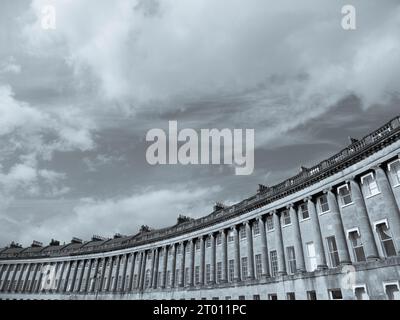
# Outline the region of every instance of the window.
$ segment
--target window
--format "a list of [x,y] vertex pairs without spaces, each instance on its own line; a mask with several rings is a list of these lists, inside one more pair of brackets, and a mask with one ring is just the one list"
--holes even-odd
[[332,267],[336,267],[340,265],[340,263],[338,251],[336,241],[334,236],[326,237],[330,261]]
[[258,235],[260,232],[259,225],[258,221],[257,221],[253,223],[253,233],[254,235]]
[[220,283],[222,278],[222,262],[217,262],[217,282]]
[[273,216],[271,215],[269,216],[267,216],[266,220],[267,230],[270,231],[274,229],[274,227]]
[[289,211],[287,210],[286,210],[282,212],[282,220],[284,227],[285,225],[289,225],[291,224],[291,220]]
[[247,257],[243,257],[241,258],[242,268],[242,279],[246,279],[248,276],[248,266]]
[[211,281],[211,266],[210,264],[206,264],[206,279],[207,283]]
[[253,300],[260,300],[260,295],[256,294],[258,295],[253,295]]
[[277,275],[278,269],[278,265],[277,254],[276,250],[272,251],[270,253],[271,273],[271,276],[274,277]]
[[287,292],[286,296],[287,300],[296,300],[295,297],[295,293],[293,292]]
[[227,296],[226,295],[225,300],[231,300],[231,296]]
[[195,249],[198,250],[200,249],[200,241],[196,240],[195,245]]
[[195,269],[195,284],[199,284],[200,282],[200,266],[196,266]]
[[246,239],[246,230],[245,226],[241,226],[240,229],[240,237],[241,241],[242,239]]
[[216,237],[216,241],[217,245],[221,245],[222,241],[221,233],[220,235],[219,233]]
[[228,266],[229,272],[229,279],[227,279],[231,282],[233,282],[234,278],[234,260],[233,259],[231,260],[228,261],[229,268]]
[[329,211],[329,207],[327,195],[325,193],[323,196],[319,197],[320,213],[324,213]]
[[358,229],[347,232],[348,233],[349,239],[352,246],[353,250],[354,257],[356,262],[359,262],[366,261],[365,255],[362,242],[361,243],[361,238]]
[[189,268],[187,268],[189,267],[185,268],[184,280],[184,284],[187,286],[189,283]]
[[[171,279],[171,271],[167,271],[167,275],[166,280],[167,285],[172,286]],[[136,284],[136,279],[137,275],[135,275],[135,282]]]
[[234,241],[234,235],[233,231],[230,231],[228,234],[228,242],[230,242]]
[[300,209],[301,219],[304,220],[309,218],[309,216],[308,205],[304,203],[300,205]]
[[177,254],[181,254],[182,252],[182,245],[178,245],[177,248]]
[[289,273],[292,274],[296,273],[296,264],[295,251],[293,246],[291,246],[286,248],[287,257],[288,269]]
[[399,282],[392,282],[390,283],[385,283],[384,286],[386,294],[388,298],[388,300],[400,300]]
[[400,185],[400,160],[396,160],[390,163],[389,162],[388,169],[391,182],[392,180],[392,185],[395,186],[396,186]]
[[338,192],[341,205],[344,206],[352,203],[352,198],[350,188],[348,184],[344,184],[346,185],[343,185],[338,188]]
[[370,197],[380,193],[377,183],[374,176],[372,172],[362,177],[361,178],[361,183],[363,187],[366,197]]
[[309,291],[307,291],[307,299],[310,300],[317,300],[316,292],[313,290]]
[[211,247],[211,237],[207,237],[206,242],[206,246],[207,248]]
[[310,242],[306,244],[307,250],[308,259],[309,261],[310,271],[313,271],[317,269],[317,260],[314,243],[312,242]]
[[262,272],[262,261],[261,254],[256,254],[255,257],[256,276],[257,278],[261,278]]
[[356,286],[353,288],[355,299],[358,300],[369,300],[369,297],[367,292],[366,287],[365,285],[358,285],[360,286]]
[[341,289],[333,289],[329,290],[329,295],[331,300],[342,300],[343,298],[342,294]]
[[268,300],[278,300],[277,294],[268,294]]
[[175,272],[175,277],[174,281],[175,279],[175,284],[173,285],[178,286],[179,284],[179,279],[180,269],[176,269]]
[[386,222],[384,222],[376,224],[376,230],[379,236],[383,251],[386,257],[394,256],[396,255],[396,251],[393,240],[389,229]]

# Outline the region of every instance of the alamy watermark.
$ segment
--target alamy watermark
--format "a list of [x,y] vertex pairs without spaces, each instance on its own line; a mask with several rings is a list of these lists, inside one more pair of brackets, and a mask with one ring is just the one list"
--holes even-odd
[[[177,121],[169,121],[168,134],[163,129],[155,128],[148,131],[146,137],[146,141],[153,142],[147,149],[146,154],[146,160],[151,165],[181,164],[182,165],[197,165],[222,164],[235,166],[235,175],[249,175],[253,173],[254,169],[254,129],[245,129],[244,134],[242,129],[200,129],[200,135],[196,130],[189,128],[183,129],[178,132],[178,126]],[[223,160],[222,162],[221,148],[223,151]]]

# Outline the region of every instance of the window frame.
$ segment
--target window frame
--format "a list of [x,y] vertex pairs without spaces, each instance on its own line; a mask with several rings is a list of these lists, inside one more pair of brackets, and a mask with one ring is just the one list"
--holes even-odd
[[[347,238],[350,244],[351,249],[352,247],[352,252],[354,259],[356,263],[361,262],[366,262],[366,257],[364,247],[359,229],[358,227],[350,229],[349,228],[346,232],[347,234]],[[350,236],[352,233],[356,233],[358,237],[359,239],[360,237],[361,246],[354,247],[353,242]],[[364,260],[359,260],[356,252],[356,248],[359,248],[362,247],[363,254],[364,256]]]
[[[310,216],[308,208],[308,204],[307,203],[303,203],[299,205],[299,209],[301,217],[300,221],[305,221],[310,220]],[[306,211],[307,212],[307,216],[308,217],[304,218],[304,212]],[[306,210],[303,210],[303,207],[307,208],[306,209]]]
[[[336,237],[333,235],[331,236],[326,237],[326,241],[330,263],[332,268],[335,268],[340,266],[340,261],[339,252],[336,240]],[[333,239],[336,250],[330,250],[333,249],[330,245],[330,239]],[[335,260],[334,262],[334,258],[335,256]]]
[[[399,187],[400,185],[400,169],[399,167],[399,170],[394,174],[396,178],[397,182],[391,185],[394,187]],[[398,163],[400,167],[400,163],[400,159],[395,159],[397,160],[392,161],[387,165],[388,171],[389,172],[393,171],[392,170],[391,166],[396,163]],[[390,173],[390,176],[393,177],[393,173]]]
[[[323,195],[319,197],[318,196],[319,211],[320,209],[319,213],[320,215],[325,214],[329,212],[330,212],[330,208],[327,194],[325,194]],[[323,209],[323,205],[325,205],[329,208],[328,209],[324,211]],[[321,201],[322,199],[326,199],[326,202],[322,203]]]
[[266,224],[267,232],[271,232],[275,230],[275,227],[273,217],[272,215],[267,215],[266,220]]
[[[387,289],[388,286],[397,286],[398,291],[400,292],[400,284],[398,280],[395,280],[391,281],[385,281],[383,282],[383,286],[384,292],[387,298],[388,298]],[[389,298],[388,300],[390,300]]]
[[[337,188],[337,193],[339,197],[342,209],[343,208],[347,206],[351,206],[350,205],[354,204],[353,199],[353,198],[350,187],[348,183],[344,183],[346,184],[341,185],[338,187]],[[343,189],[346,188],[348,192],[348,195],[346,196],[350,196],[351,201],[348,203],[344,203],[344,197],[341,196],[340,191],[342,189]]]
[[[389,226],[387,219],[383,219],[373,223],[374,227],[374,232],[375,230],[378,239],[380,243],[383,255],[387,258],[390,257],[396,256],[397,254],[397,250],[395,242],[393,238],[393,235]],[[383,223],[386,227],[390,235],[390,239],[383,240],[380,233],[378,229],[378,226],[382,225]],[[394,249],[394,255],[388,255],[384,242],[389,242],[387,241],[391,241]]]
[[[328,289],[329,296],[330,300],[344,300],[343,296],[343,292],[342,292],[341,288],[331,288],[333,289]],[[340,291],[340,293],[342,297],[337,299],[335,298],[333,298],[333,292],[335,291]]]
[[292,223],[289,210],[284,210],[281,215],[282,217],[282,227],[290,226]]
[[[287,263],[287,267],[290,274],[295,274],[297,271],[296,259],[296,255],[294,246],[288,246],[287,248],[286,246]],[[290,255],[293,254],[293,256]]]
[[[368,292],[366,284],[356,284],[352,286],[353,293],[355,298],[357,297],[356,294],[356,290],[360,288],[363,288],[367,296],[367,299],[364,300],[370,300],[369,292]],[[356,300],[360,300],[358,299],[356,299]]]
[[[375,196],[380,194],[381,192],[377,181],[375,176],[373,172],[370,172],[362,176],[361,177],[360,181],[364,191],[369,193],[370,194],[366,194],[365,197],[367,199]],[[372,177],[373,180],[371,180],[375,183],[377,192],[376,193],[372,193],[372,191],[370,187],[370,184],[366,184],[365,185],[364,180],[368,178],[368,177]]]

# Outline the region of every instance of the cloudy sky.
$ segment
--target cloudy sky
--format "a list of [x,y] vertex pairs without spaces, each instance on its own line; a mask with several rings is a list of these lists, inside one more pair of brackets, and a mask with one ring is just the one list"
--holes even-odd
[[[156,228],[174,224],[179,213],[196,217],[211,213],[214,202],[233,203],[255,193],[258,183],[272,185],[299,172],[300,165],[311,166],[337,152],[348,144],[348,136],[361,137],[400,113],[400,4],[398,0],[326,1],[212,0],[2,0],[0,7],[0,247],[16,241],[28,246],[34,238],[47,244],[52,237],[66,243],[74,236],[87,239],[96,234],[111,236],[115,233],[134,234],[143,223]],[[175,166],[150,166],[146,161],[146,132],[153,128],[167,128],[169,120],[177,120],[179,128],[255,128],[255,170],[251,176],[236,176],[233,167],[220,165]],[[352,4],[356,9],[356,30],[346,31],[341,26],[343,4]],[[56,7],[56,30],[42,29],[42,8],[50,4]]]

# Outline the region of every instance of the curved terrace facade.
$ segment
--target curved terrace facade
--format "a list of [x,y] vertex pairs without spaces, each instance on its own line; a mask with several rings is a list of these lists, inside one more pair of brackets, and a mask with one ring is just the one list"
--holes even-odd
[[400,299],[400,122],[399,116],[382,127],[359,140],[352,139],[352,143],[339,153],[311,168],[302,167],[299,174],[275,186],[260,185],[256,194],[232,206],[217,204],[210,215],[194,220],[181,218],[173,227],[156,230],[143,229],[138,234],[131,236],[116,235],[112,240],[94,236],[91,241],[84,242],[75,238],[69,244],[61,245],[54,240],[48,247],[36,242],[26,249],[14,244],[0,250],[0,299]]

